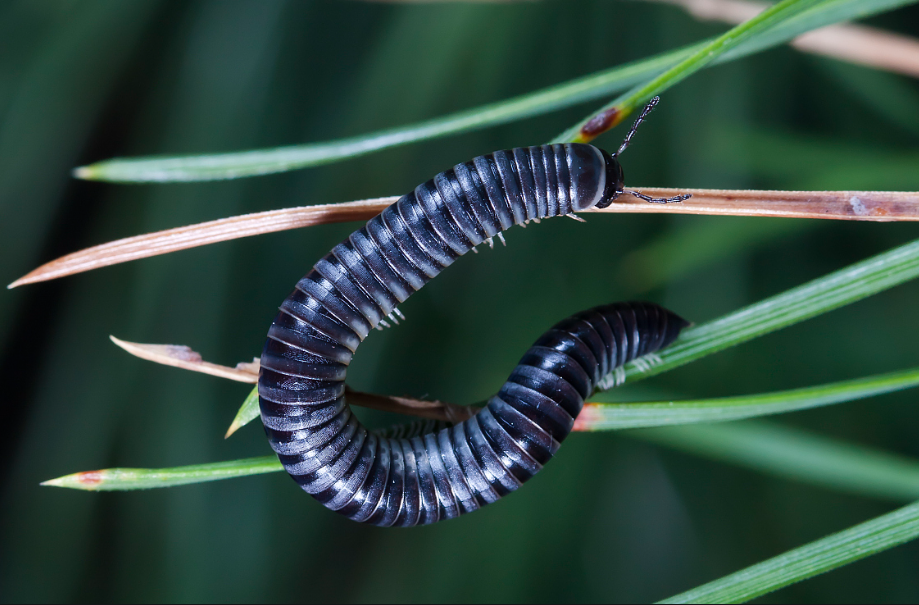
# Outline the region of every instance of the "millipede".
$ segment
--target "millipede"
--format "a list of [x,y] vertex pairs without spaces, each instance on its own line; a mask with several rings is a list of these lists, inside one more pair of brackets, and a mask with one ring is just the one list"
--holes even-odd
[[655,198],[624,188],[622,168],[617,158],[627,148],[638,126],[659,100],[655,97],[644,109],[614,155],[588,144],[561,144],[509,149],[477,157],[435,176],[395,202],[320,259],[281,306],[263,347],[258,388],[261,416],[270,443],[287,472],[307,492],[327,507],[354,520],[382,526],[425,525],[471,512],[517,489],[553,457],[590,394],[618,382],[615,371],[627,362],[656,352],[673,342],[688,322],[652,302],[615,303],[583,311],[553,326],[526,353],[501,389],[478,414],[452,426],[399,439],[366,429],[352,413],[345,399],[345,373],[357,348],[371,330],[399,320],[398,305],[468,251],[516,225],[606,206],[624,192],[652,203],[678,202],[690,197]]

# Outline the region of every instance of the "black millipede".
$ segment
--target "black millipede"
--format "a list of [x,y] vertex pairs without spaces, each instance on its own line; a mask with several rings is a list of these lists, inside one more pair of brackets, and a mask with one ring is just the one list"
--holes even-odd
[[370,331],[398,313],[396,307],[460,256],[516,224],[607,206],[624,192],[654,203],[678,202],[689,196],[657,199],[623,188],[623,171],[616,157],[627,147],[638,125],[657,102],[656,97],[643,111],[615,155],[584,143],[517,148],[480,156],[435,176],[384,210],[320,260],[282,304],[268,334],[262,355],[258,390],[262,420],[271,445],[290,476],[325,506],[354,520],[384,526],[412,526],[452,518],[477,509],[516,489],[547,463],[569,432],[587,397],[625,363],[668,346],[688,323],[668,310],[650,303],[618,303],[587,310],[557,324],[529,349],[497,395],[475,416],[451,427],[408,438],[389,438],[362,427],[345,401],[345,373],[356,349]]

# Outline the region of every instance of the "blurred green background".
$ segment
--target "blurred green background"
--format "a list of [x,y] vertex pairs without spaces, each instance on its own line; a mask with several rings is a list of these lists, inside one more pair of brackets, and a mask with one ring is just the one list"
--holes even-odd
[[[39,487],[38,482],[72,472],[113,466],[164,467],[270,454],[256,422],[226,441],[221,437],[250,387],[139,361],[110,344],[109,333],[131,341],[188,344],[214,362],[230,364],[258,355],[276,307],[313,262],[356,227],[347,223],[239,240],[17,289],[0,295],[4,416],[0,428],[0,600],[11,601],[645,601],[661,599],[892,509],[899,503],[847,495],[654,446],[630,433],[574,434],[546,471],[501,503],[448,523],[408,530],[366,528],[324,510],[281,474],[135,493],[85,493]],[[387,151],[316,169],[231,182],[129,186],[75,181],[71,168],[114,156],[223,151],[325,140],[417,121],[525,92],[702,39],[726,28],[697,22],[675,7],[609,0],[413,5],[332,1],[6,1],[0,9],[0,282],[9,283],[44,261],[107,240],[246,212],[403,193],[453,164],[499,148],[543,143],[585,115],[596,103],[500,127]],[[467,256],[402,307],[409,321],[368,339],[348,378],[356,389],[469,403],[493,394],[530,343],[553,322],[584,307],[631,298],[653,299],[698,323],[917,237],[916,225],[608,214],[580,223],[559,220],[508,233],[508,247]],[[737,188],[919,190],[919,82],[796,52],[784,47],[697,74],[667,93],[623,160],[628,185]],[[914,282],[616,393],[618,398],[707,397],[792,388],[915,366],[919,357],[919,283]],[[912,543],[769,596],[769,602],[914,602],[919,600],[919,544]],[[917,393],[909,391],[779,418],[786,424],[919,458]],[[871,19],[871,24],[919,36],[919,8],[914,6]],[[597,140],[602,147],[617,147],[623,127]]]

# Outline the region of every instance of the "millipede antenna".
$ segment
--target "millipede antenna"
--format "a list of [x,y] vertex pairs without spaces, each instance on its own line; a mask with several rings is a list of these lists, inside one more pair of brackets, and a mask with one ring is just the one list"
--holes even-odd
[[644,120],[647,116],[660,101],[660,97],[654,96],[644,108],[639,116],[636,120],[617,151],[613,156],[614,157],[618,156],[627,149],[638,127]]
[[692,194],[683,194],[668,198],[653,198],[638,191],[623,189],[621,193],[626,193],[650,203],[666,204],[669,203],[681,202],[692,197]]

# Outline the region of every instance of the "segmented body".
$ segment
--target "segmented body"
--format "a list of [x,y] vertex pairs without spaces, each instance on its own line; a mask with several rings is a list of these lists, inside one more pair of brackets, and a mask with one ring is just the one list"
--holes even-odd
[[622,171],[616,159],[593,146],[573,144],[511,149],[479,157],[440,174],[397,201],[321,259],[284,302],[270,329],[262,355],[259,393],[262,419],[271,444],[294,481],[326,506],[355,520],[385,526],[426,524],[468,513],[513,491],[542,468],[568,434],[585,399],[614,368],[670,344],[686,323],[671,312],[649,303],[624,303],[600,307],[577,315],[553,327],[528,351],[503,387],[478,415],[452,427],[408,439],[384,438],[364,428],[352,414],[344,398],[346,370],[359,343],[404,300],[467,251],[516,224],[571,213],[608,202],[622,191]]

